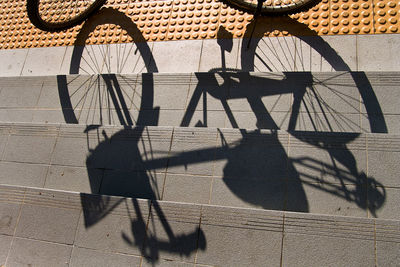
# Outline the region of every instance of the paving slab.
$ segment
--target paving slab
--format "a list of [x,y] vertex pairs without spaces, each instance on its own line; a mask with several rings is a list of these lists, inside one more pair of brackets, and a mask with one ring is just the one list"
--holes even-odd
[[[158,72],[166,73],[187,72],[193,72],[198,71],[199,67],[200,58],[202,47],[202,40],[190,40],[183,42],[178,41],[166,42],[155,42],[153,46],[152,52],[154,60],[150,64],[150,68],[154,70],[154,66],[157,66]],[[175,51],[179,53],[170,53],[170,51]]]
[[[301,86],[305,81],[304,77],[308,77],[310,73],[300,73],[295,75],[291,73],[267,72],[229,72],[225,74],[220,74],[224,79],[224,83],[228,88],[227,101],[231,110],[236,111],[251,111],[255,113],[263,112],[265,109],[269,112],[280,111],[288,111],[291,100],[291,95],[294,91],[293,87],[295,83]],[[295,79],[292,78],[296,75]]]
[[13,242],[6,264],[8,266],[24,266],[28,265],[49,266],[47,267],[56,266],[68,266],[72,250],[72,246],[41,241],[28,239],[18,238],[14,238]]
[[283,263],[286,266],[313,265],[336,266],[341,266],[349,264],[353,265],[374,266],[374,256],[373,251],[374,245],[372,241],[348,240],[344,238],[334,238],[326,237],[291,234],[286,234],[284,238]]
[[56,207],[24,205],[22,208],[21,213],[15,235],[21,237],[29,238],[38,240],[49,241],[68,245],[73,244],[78,220],[80,214],[80,210],[74,209],[61,209]]
[[8,139],[8,131],[10,128],[7,124],[5,127],[5,132],[1,131],[0,138],[0,148],[1,158],[3,158],[4,152],[4,150],[6,146]]
[[45,180],[48,167],[49,166],[37,164],[26,164],[14,162],[0,162],[0,182],[3,184],[9,184],[25,186],[39,187],[43,187]]
[[376,221],[376,236],[377,264],[381,266],[395,266],[400,260],[400,248],[399,235],[400,225],[398,221],[393,221],[388,220],[384,221]]
[[[353,185],[348,185],[341,187],[329,184],[314,184],[308,183],[288,182],[287,189],[287,206],[291,203],[290,207],[285,207],[290,211],[304,211],[312,213],[332,215],[363,217],[367,217],[367,190]],[[307,202],[307,210],[302,210],[305,205],[301,202]],[[296,201],[296,199],[302,200],[304,201]]]
[[229,95],[229,88],[230,84],[229,77],[231,77],[231,74],[220,71],[216,72],[197,72],[192,75],[191,80],[187,101],[185,108],[185,110],[190,111],[198,110],[199,111],[208,110],[217,111],[224,110],[224,106],[222,105],[221,100],[227,98]]
[[0,121],[3,122],[11,122],[9,123],[16,122],[26,122],[24,123],[32,122],[32,110],[30,109],[17,109],[11,108],[13,109],[0,109]]
[[[8,119],[3,121],[15,121],[24,122],[22,121],[37,123],[53,124],[60,123],[60,122],[65,123],[67,122],[63,114],[63,110],[59,109],[51,110],[53,109],[37,109],[35,110],[23,111],[23,114],[26,115],[30,114],[32,116],[20,119],[19,118],[15,119]],[[28,119],[31,117],[31,120]]]
[[47,136],[40,136],[40,131],[35,133],[31,132],[30,135],[20,135],[14,134],[10,135],[4,154],[3,159],[9,161],[22,162],[44,164],[49,164],[56,140],[55,132],[51,133]]
[[66,47],[53,47],[52,49],[44,48],[32,48],[28,51],[25,62],[24,66],[21,73],[22,76],[47,75],[55,75],[59,74],[59,71],[66,51]]
[[[42,75],[71,73],[71,63],[76,73],[124,73],[161,72],[208,71],[213,68],[222,68],[221,47],[214,38],[213,40],[187,40],[164,42],[88,45],[75,49],[83,51],[75,55],[75,59],[71,60],[74,47],[44,47],[40,48],[3,50],[3,56],[7,61],[3,64],[1,74],[6,75],[19,76],[23,67],[23,75],[37,74]],[[237,39],[223,38],[219,40],[225,52],[226,63],[224,67],[241,69],[245,71],[251,70],[258,71],[319,71],[358,70],[365,71],[376,70],[389,71],[398,69],[398,58],[391,56],[395,54],[398,34],[376,34],[378,35],[301,36],[253,38],[250,49],[246,48],[248,39]],[[371,46],[381,47],[382,45],[387,48],[381,51],[376,48],[373,53],[368,53]],[[139,45],[146,46],[146,49],[138,49]],[[142,56],[139,51],[147,51]],[[42,66],[40,62],[47,63]],[[153,57],[153,63],[149,63]],[[170,51],[175,51],[171,55]]]
[[56,109],[56,108],[60,109],[61,107],[60,100],[60,96],[57,84],[47,85],[46,86],[44,82],[43,88],[42,86],[40,94],[37,104],[37,108],[42,109]]
[[[391,71],[398,70],[400,66],[400,62],[396,56],[398,54],[396,52],[399,48],[399,40],[400,36],[397,34],[382,35],[378,34],[369,36],[361,35],[357,36],[357,42],[358,70],[367,71],[371,70],[378,71],[384,70],[387,71]],[[371,47],[375,47],[378,49],[371,49]]]
[[337,216],[308,215],[306,219],[302,214],[292,213],[285,213],[285,232],[283,240],[283,249],[282,264],[290,266],[305,265],[318,265],[341,266],[344,264],[371,266],[375,264],[374,239],[374,226],[369,220],[358,218],[349,218]]
[[[112,70],[116,73],[134,73],[151,72],[150,63],[152,59],[152,55],[151,52],[153,48],[154,42],[148,43],[137,43],[133,42],[133,43],[124,44],[110,45],[110,54],[114,55],[114,59],[111,63],[113,67]],[[139,51],[148,51],[144,54]]]
[[222,266],[223,265],[248,265],[259,266],[267,264],[275,266],[280,264],[283,223],[283,219],[282,214],[267,211],[258,213],[256,217],[253,210],[243,210],[234,213],[232,209],[219,207],[204,207],[202,213],[202,219],[201,228],[204,232],[206,239],[206,251],[198,250],[196,263]]
[[163,192],[163,200],[170,201],[192,203],[205,204],[209,204],[211,186],[213,177],[203,176],[194,176],[171,174],[167,174],[165,180],[165,186]]
[[[26,188],[23,201],[24,205],[29,205],[34,206],[59,208],[59,210],[66,209],[67,214],[69,212],[74,214],[73,210],[77,211],[81,210],[82,206],[81,199],[81,193],[76,192],[66,191],[51,190],[40,188]],[[18,188],[25,188],[23,187],[15,187]],[[46,213],[43,214],[46,215]]]
[[73,54],[71,54],[72,46],[70,49],[68,55],[64,64],[75,64],[78,62],[80,63],[79,66],[72,65],[72,67],[80,71],[75,73],[88,74],[111,73],[111,64],[110,46],[106,44],[102,45],[93,45],[81,47],[75,47],[76,51],[82,51],[77,55],[81,57],[72,58]]
[[1,213],[0,222],[0,235],[8,235],[12,236],[14,234],[15,228],[17,224],[18,218],[20,213],[21,205],[20,203],[0,203],[0,215]]
[[0,56],[2,59],[2,64],[0,64],[0,76],[20,76],[23,68],[28,52],[29,49],[15,49],[11,50],[1,50],[0,52]]
[[10,249],[13,238],[12,236],[2,235],[0,235],[0,263],[3,265],[5,265],[7,257],[8,254]]
[[400,152],[399,140],[400,140],[398,135],[390,135],[390,136],[382,134],[367,134],[368,156],[368,175],[375,179],[375,180],[381,184],[377,184],[377,186],[381,186],[381,185],[398,188],[399,186],[399,179],[397,174],[398,166],[397,162],[399,158]]
[[398,175],[400,171],[398,162],[400,158],[400,152],[388,151],[368,151],[368,175],[383,185],[393,187],[400,188],[400,178]]
[[39,98],[42,86],[41,78],[35,81],[31,79],[27,79],[25,80],[18,80],[14,81],[14,84],[7,85],[3,85],[0,94],[0,103],[1,107],[6,108],[30,108],[35,107]]
[[184,112],[183,108],[182,110],[160,110],[156,108],[155,110],[146,110],[142,111],[140,115],[142,119],[141,123],[138,123],[138,125],[145,126],[149,125],[150,126],[167,126],[178,125],[181,123],[181,119],[183,116]]
[[106,253],[102,251],[98,251],[84,248],[74,247],[72,252],[70,266],[86,266],[90,267],[103,266],[105,267],[114,265],[123,266],[140,266],[140,257],[122,254],[114,253]]
[[[307,86],[312,78],[312,88],[307,88],[304,94],[304,105],[300,107],[300,112],[306,112],[306,107],[311,112],[341,113],[352,114],[352,113],[359,114],[360,112],[360,95],[359,91],[363,88],[358,88],[353,76],[352,73],[344,72],[336,72],[334,73],[312,73],[312,77],[306,77],[307,73],[304,74],[305,78],[304,86]],[[294,89],[295,97],[297,92],[300,96],[302,88]]]
[[103,177],[103,170],[97,169],[62,166],[54,166],[54,165],[49,168],[45,183],[43,188],[54,189],[72,191],[86,193],[99,193],[100,185],[102,181]]

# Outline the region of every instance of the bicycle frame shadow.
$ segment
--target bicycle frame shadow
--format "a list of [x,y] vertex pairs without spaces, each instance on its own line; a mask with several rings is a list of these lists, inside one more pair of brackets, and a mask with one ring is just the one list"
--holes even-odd
[[[348,145],[358,138],[359,132],[339,132],[331,124],[339,112],[324,107],[326,103],[323,98],[319,100],[317,90],[312,86],[316,83],[323,84],[321,80],[315,79],[313,74],[308,71],[284,72],[280,75],[258,76],[253,74],[255,63],[257,46],[265,32],[280,31],[286,30],[318,52],[335,70],[345,72],[346,78],[350,77],[359,93],[365,107],[371,132],[376,133],[388,133],[382,110],[371,85],[364,72],[354,72],[327,42],[306,26],[287,17],[274,18],[275,23],[271,23],[269,18],[261,18],[260,25],[254,25],[255,21],[249,24],[245,33],[240,52],[242,69],[230,69],[226,67],[225,53],[232,50],[232,37],[225,29],[220,28],[218,34],[225,39],[217,41],[221,49],[221,68],[211,70],[207,73],[196,73],[197,84],[192,94],[180,126],[194,125],[200,127],[208,127],[207,97],[219,102],[225,112],[230,124],[234,128],[241,128],[228,102],[238,99],[245,99],[255,117],[255,128],[272,130],[271,133],[241,130],[242,139],[230,144],[224,139],[224,133],[220,132],[221,145],[227,151],[217,149],[216,160],[226,158],[228,159],[223,171],[223,180],[232,193],[247,203],[269,209],[309,212],[309,206],[303,184],[355,203],[360,209],[368,210],[374,217],[385,201],[386,196],[385,187],[372,177],[367,177],[364,171],[359,171],[357,165],[358,161]],[[293,98],[291,105],[287,130],[292,137],[326,154],[332,163],[310,156],[288,156],[286,144],[281,143],[274,131],[281,129],[268,111],[262,98],[272,96],[281,96],[285,94],[292,94]],[[318,129],[319,121],[314,121],[310,110],[303,98],[308,94],[315,96],[315,104],[320,110],[322,119],[326,121],[325,129]],[[301,131],[297,130],[300,114],[307,114],[312,124],[311,130]],[[202,107],[203,119],[196,123],[192,122],[197,107]],[[258,178],[264,173],[276,178],[274,181],[263,181]],[[338,184],[323,180],[327,176],[333,176]],[[254,162],[247,159],[252,153],[260,157],[250,157]],[[306,33],[307,36],[296,36],[300,33]],[[331,90],[338,85],[333,82]],[[257,138],[264,141],[251,141]],[[319,174],[310,176],[310,172]],[[251,34],[257,36],[250,39]],[[262,65],[266,63],[260,59]]]

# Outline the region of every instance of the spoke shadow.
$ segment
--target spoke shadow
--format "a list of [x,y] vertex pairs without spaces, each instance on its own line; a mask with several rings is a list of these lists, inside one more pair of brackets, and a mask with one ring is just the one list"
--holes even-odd
[[[321,87],[335,96],[338,101],[348,104],[349,108],[358,112],[360,103],[365,106],[371,133],[387,133],[386,123],[379,102],[364,72],[354,72],[327,42],[304,25],[286,17],[274,19],[274,24],[268,23],[269,17],[256,26],[254,21],[248,25],[241,47],[241,69],[228,69],[225,63],[225,52],[229,52],[232,46],[232,38],[222,27],[220,36],[226,39],[217,41],[221,48],[221,68],[211,70],[207,73],[194,73],[198,82],[191,96],[180,126],[192,125],[193,114],[199,106],[203,111],[203,121],[199,120],[195,125],[207,127],[209,114],[207,110],[208,96],[220,102],[232,128],[243,128],[235,117],[239,113],[231,108],[230,103],[243,99],[243,104],[248,104],[255,119],[254,128],[273,130],[269,133],[257,130],[251,131],[240,130],[242,137],[231,144],[225,140],[224,133],[220,132],[222,147],[216,150],[216,160],[226,159],[226,164],[223,169],[223,181],[234,195],[250,205],[271,209],[308,212],[310,209],[304,186],[311,192],[316,189],[352,203],[376,216],[376,212],[385,202],[386,194],[384,186],[372,177],[367,177],[364,171],[358,169],[359,160],[353,153],[357,152],[347,146],[359,137],[360,128],[352,126],[352,121],[329,101],[330,96],[321,94]],[[286,71],[281,74],[261,75],[255,73],[255,59],[269,71],[275,71],[262,57],[268,54],[278,57],[277,50],[288,45],[284,39],[278,48],[269,47],[270,51],[260,51],[259,45],[264,39],[260,37],[266,32],[289,30],[297,39],[305,43],[316,52],[339,73],[324,80],[315,76],[312,72],[296,70],[295,55],[285,56],[286,64],[277,60],[285,71],[289,65],[293,67],[294,72]],[[282,123],[277,123],[262,98],[278,96],[278,99],[285,94],[292,94],[290,108],[284,117],[287,122],[286,128],[281,127]],[[287,140],[283,143],[274,132],[279,129],[288,130],[291,139],[295,138],[305,145],[299,145],[314,150],[313,154],[302,156],[289,156]],[[305,116],[308,120],[308,131],[298,130],[299,125]],[[345,91],[358,91],[361,100],[349,94]],[[330,160],[318,158],[321,153]],[[255,38],[249,38],[253,29]],[[181,164],[190,164],[182,159]],[[320,179],[328,176],[335,179]],[[306,36],[296,35],[307,32]],[[346,83],[350,78],[351,84]],[[202,98],[203,104],[199,105]]]

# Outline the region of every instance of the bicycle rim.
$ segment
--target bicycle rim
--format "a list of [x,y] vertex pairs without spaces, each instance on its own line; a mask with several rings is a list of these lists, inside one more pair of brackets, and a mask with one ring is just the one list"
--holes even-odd
[[[308,10],[310,8],[316,4],[320,0],[267,0],[263,3],[261,11],[261,15],[278,15],[293,14]],[[227,0],[227,2],[250,13],[255,13],[257,9],[258,0]]]
[[57,0],[27,0],[27,7],[28,15],[32,23],[37,27],[43,30],[50,31],[56,31],[63,30],[76,25],[87,19],[88,16],[102,6],[106,0],[63,0],[65,1]]

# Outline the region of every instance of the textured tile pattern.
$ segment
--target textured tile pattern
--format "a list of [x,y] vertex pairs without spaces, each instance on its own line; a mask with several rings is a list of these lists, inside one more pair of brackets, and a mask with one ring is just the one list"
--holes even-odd
[[[218,28],[223,27],[235,38],[239,38],[249,34],[249,26],[253,16],[216,0],[190,0],[147,1],[132,3],[126,0],[122,1],[108,1],[106,8],[102,10],[90,21],[84,26],[80,25],[62,32],[52,33],[44,32],[34,27],[30,22],[27,15],[25,1],[3,0],[0,4],[0,49],[7,49],[73,45],[81,29],[91,28],[91,32],[84,42],[88,44],[130,43],[135,39],[128,24],[132,23],[137,35],[140,32],[142,41],[156,41],[218,38]],[[262,31],[256,31],[257,36],[311,35],[346,34],[399,33],[399,5],[397,1],[391,0],[374,1],[370,0],[353,1],[345,0],[323,0],[310,10],[296,15],[292,15],[292,24],[288,18],[260,19]]]

